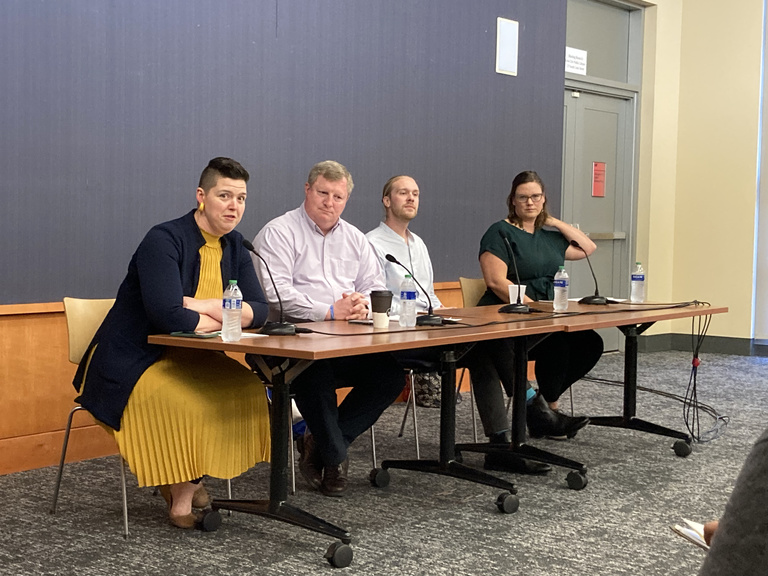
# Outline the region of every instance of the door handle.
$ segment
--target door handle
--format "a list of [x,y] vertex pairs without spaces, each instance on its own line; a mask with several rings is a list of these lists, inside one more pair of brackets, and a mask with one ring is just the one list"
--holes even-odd
[[592,232],[590,233],[584,233],[592,240],[626,240],[626,232]]

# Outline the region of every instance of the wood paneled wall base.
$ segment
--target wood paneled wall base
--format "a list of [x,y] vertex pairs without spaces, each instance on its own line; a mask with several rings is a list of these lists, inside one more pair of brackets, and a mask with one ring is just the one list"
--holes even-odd
[[[68,360],[68,342],[66,324],[62,302],[33,304],[0,305],[0,423],[0,474],[51,466],[58,463],[68,411],[74,406],[75,391],[71,383],[76,369]],[[67,461],[76,461],[118,453],[114,441],[86,412],[75,414]],[[462,303],[459,282],[435,283],[436,292],[445,306],[460,307]],[[468,390],[468,378],[464,379],[461,390]]]

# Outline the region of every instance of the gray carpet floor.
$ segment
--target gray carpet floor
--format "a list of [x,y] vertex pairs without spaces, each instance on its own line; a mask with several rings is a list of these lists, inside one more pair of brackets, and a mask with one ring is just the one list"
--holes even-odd
[[[705,354],[698,373],[698,398],[731,420],[718,438],[695,446],[689,458],[676,457],[669,438],[622,430],[588,426],[570,441],[535,440],[531,443],[587,464],[589,483],[582,491],[569,490],[565,479],[567,470],[557,468],[543,478],[497,473],[516,483],[521,506],[515,514],[501,514],[494,504],[500,490],[439,476],[392,470],[392,483],[382,490],[369,486],[370,454],[367,434],[351,448],[350,491],[343,499],[326,498],[308,490],[300,480],[292,503],[352,531],[354,558],[350,568],[334,569],[322,557],[333,539],[269,520],[238,513],[224,517],[222,527],[214,533],[180,531],[166,523],[164,500],[129,477],[128,495],[130,538],[122,538],[118,459],[111,457],[67,465],[57,515],[48,514],[56,470],[52,467],[0,477],[0,575],[41,574],[109,575],[114,574],[265,574],[329,574],[336,570],[352,575],[636,575],[693,576],[706,553],[671,532],[669,526],[686,518],[703,522],[720,516],[748,450],[766,426],[768,403],[764,358]],[[690,353],[668,352],[639,355],[640,385],[679,395],[685,394],[691,363]],[[584,380],[574,385],[576,411],[592,415],[620,414],[622,389]],[[402,458],[413,455],[412,428],[397,438],[404,405],[393,405],[377,425],[378,457]],[[682,404],[677,399],[640,391],[637,416],[678,429],[684,429]],[[260,465],[233,481],[234,498],[266,498],[268,465]],[[439,409],[418,409],[422,457],[437,457]],[[604,356],[591,375],[608,379],[621,379],[624,357],[614,354]],[[457,409],[457,439],[471,440],[470,405],[465,394]],[[224,481],[212,479],[206,483],[213,495],[224,496]],[[481,467],[482,455],[466,453],[463,462]],[[701,412],[701,430],[712,428],[713,418]]]

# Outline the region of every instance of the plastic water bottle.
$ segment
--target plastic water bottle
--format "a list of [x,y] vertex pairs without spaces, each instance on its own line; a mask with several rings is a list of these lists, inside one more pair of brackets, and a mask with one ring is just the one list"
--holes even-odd
[[559,269],[554,278],[554,300],[553,307],[555,312],[561,312],[566,311],[568,307],[569,289],[569,277],[563,266],[559,266]]
[[636,267],[631,276],[630,303],[641,303],[645,301],[645,283],[646,277],[645,272],[640,262],[636,262]]
[[407,274],[400,286],[400,300],[399,323],[400,327],[414,327],[416,324],[416,304],[417,292],[415,283],[410,274]]
[[237,280],[230,280],[228,285],[223,294],[222,315],[222,324],[221,337],[224,342],[235,342],[240,340],[242,335],[241,321],[243,296],[237,284]]

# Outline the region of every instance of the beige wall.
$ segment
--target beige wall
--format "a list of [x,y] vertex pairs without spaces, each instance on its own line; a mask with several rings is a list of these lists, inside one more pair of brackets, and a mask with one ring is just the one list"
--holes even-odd
[[[643,82],[642,86],[638,210],[638,258],[648,263],[650,299],[675,301],[695,298],[729,306],[730,313],[713,321],[709,335],[751,338],[753,269],[761,55],[762,51],[762,1],[746,0],[726,4],[718,0],[658,0],[647,8]],[[671,325],[655,327],[655,333],[690,331],[690,322],[681,321]]]

